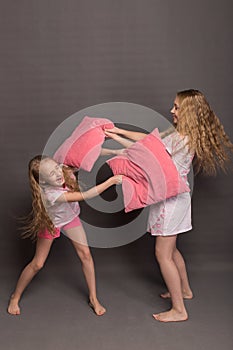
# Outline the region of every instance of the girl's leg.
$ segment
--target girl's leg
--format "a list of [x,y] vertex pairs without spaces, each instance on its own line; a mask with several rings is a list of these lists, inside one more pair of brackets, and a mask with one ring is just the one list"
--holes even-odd
[[[183,258],[183,257],[177,248],[176,248],[173,253],[173,259],[179,272],[180,277],[181,281],[181,285],[183,297],[185,299],[191,299],[193,298],[193,294],[189,283],[187,272],[184,259]],[[168,298],[170,298],[170,293],[168,292],[166,292],[161,294],[161,297],[165,299]]]
[[181,282],[179,272],[173,258],[174,252],[176,248],[176,243],[177,236],[168,236],[167,237],[161,236],[156,237],[156,245],[155,249],[156,253],[156,257],[160,266],[161,272],[170,294],[171,295],[172,307],[169,311],[153,315],[155,319],[163,322],[182,321],[187,320],[188,316],[184,303],[183,298],[181,287]]
[[36,250],[35,255],[31,262],[24,268],[18,280],[15,290],[12,295],[8,307],[8,312],[13,315],[19,315],[20,313],[19,302],[24,291],[33,278],[43,266],[46,260],[50,250],[53,240],[38,238],[36,245]]
[[64,230],[66,234],[70,239],[81,261],[83,272],[85,277],[89,292],[89,304],[93,309],[96,315],[100,316],[104,314],[106,310],[99,302],[97,298],[96,291],[96,286],[95,271],[93,259],[89,248],[87,244],[86,235],[82,225]]

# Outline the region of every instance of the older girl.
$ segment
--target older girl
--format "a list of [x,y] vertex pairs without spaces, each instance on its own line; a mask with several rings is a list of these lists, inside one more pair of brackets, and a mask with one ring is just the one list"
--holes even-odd
[[[192,162],[194,155],[195,159],[196,172],[202,171],[205,175],[215,175],[218,168],[225,171],[227,162],[230,160],[229,153],[233,150],[233,146],[225,132],[223,127],[216,115],[211,109],[204,95],[198,90],[191,89],[183,91],[177,93],[172,110],[173,122],[176,130],[164,137],[163,141],[175,164],[181,176],[186,181]],[[152,235],[156,236],[155,253],[165,282],[167,286],[168,291],[161,294],[161,298],[171,298],[172,306],[169,311],[154,314],[153,316],[156,320],[164,322],[180,321],[184,321],[188,319],[188,314],[183,299],[192,299],[193,295],[188,279],[185,263],[183,258],[176,246],[177,234],[191,230],[191,198],[189,193],[184,193],[174,197],[170,198],[165,201],[151,206],[150,209],[148,223],[148,230]],[[121,135],[129,139],[136,141],[145,137],[145,133],[139,133],[117,128],[106,131],[107,136],[111,137],[128,148],[128,141],[120,136]]]

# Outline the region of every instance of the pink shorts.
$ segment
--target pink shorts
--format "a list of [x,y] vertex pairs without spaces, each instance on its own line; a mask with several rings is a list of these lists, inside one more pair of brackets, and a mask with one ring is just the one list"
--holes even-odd
[[43,231],[38,233],[37,237],[40,238],[42,238],[52,240],[56,238],[60,237],[60,230],[63,229],[65,230],[71,228],[76,227],[82,225],[80,220],[79,217],[75,217],[72,221],[65,225],[59,228],[55,226],[54,235],[51,234],[48,229],[46,229]]

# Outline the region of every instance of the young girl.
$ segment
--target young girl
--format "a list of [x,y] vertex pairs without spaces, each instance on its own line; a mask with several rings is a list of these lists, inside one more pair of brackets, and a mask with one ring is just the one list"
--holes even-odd
[[32,192],[32,218],[30,219],[23,236],[31,238],[36,241],[36,250],[35,255],[31,262],[25,267],[20,276],[14,292],[11,297],[8,308],[8,312],[13,315],[20,315],[19,302],[23,292],[33,278],[43,266],[46,260],[52,245],[54,239],[60,236],[60,230],[61,228],[70,239],[81,261],[83,271],[89,291],[89,304],[98,316],[102,315],[107,311],[99,302],[96,295],[96,287],[94,265],[93,260],[87,242],[85,232],[78,216],[80,212],[79,201],[95,197],[114,184],[121,184],[122,178],[119,174],[108,179],[104,182],[82,193],[79,189],[74,175],[71,168],[67,167],[61,166],[52,159],[48,157],[39,155],[33,158],[29,163],[29,179]]
[[[192,89],[178,92],[174,101],[174,105],[171,111],[175,128],[163,140],[167,150],[170,154],[181,176],[187,182],[187,174],[189,173],[194,155],[195,157],[196,172],[202,171],[205,175],[215,175],[218,168],[226,171],[226,163],[230,160],[229,151],[233,151],[233,146],[225,132],[223,127],[216,115],[211,109],[204,95],[199,91]],[[187,320],[188,316],[183,299],[193,299],[193,294],[188,279],[185,263],[183,258],[176,246],[177,235],[182,232],[186,232],[191,230],[191,198],[189,193],[184,193],[173,197],[150,207],[148,223],[148,231],[153,235],[157,236],[155,248],[155,252],[161,271],[162,275],[167,286],[168,292],[160,294],[162,298],[171,298],[172,306],[170,310],[165,312],[154,314],[153,316],[156,320],[164,322],[181,321]],[[116,128],[106,131],[107,136],[111,137],[128,148],[128,141],[117,134],[119,134],[129,139],[136,141],[145,137],[145,134]]]

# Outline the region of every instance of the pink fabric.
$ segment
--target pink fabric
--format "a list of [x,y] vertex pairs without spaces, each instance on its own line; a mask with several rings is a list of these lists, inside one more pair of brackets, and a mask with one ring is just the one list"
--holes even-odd
[[110,120],[103,118],[93,118],[86,116],[76,128],[72,134],[58,149],[55,153],[53,157],[57,162],[83,169],[87,171],[91,171],[92,167],[99,156],[101,151],[101,147],[105,139],[104,129],[114,128],[114,124]]
[[122,174],[123,175],[122,187],[124,200],[125,212],[144,207],[177,195],[177,194],[190,191],[188,186],[179,174],[159,135],[158,129],[155,129],[143,139],[133,144],[132,146],[125,150],[124,154],[113,158],[107,161],[114,174]]
[[60,237],[60,230],[62,229],[66,230],[67,229],[73,228],[79,226],[83,225],[82,224],[78,216],[72,220],[72,221],[65,225],[61,228],[55,227],[54,230],[54,235],[51,234],[47,228],[45,230],[38,233],[37,237],[40,238],[52,240]]
[[62,227],[62,229],[66,230],[67,229],[73,228],[79,226],[81,226],[82,225],[79,217],[78,216],[76,217],[70,222]]
[[37,236],[39,238],[47,239],[52,240],[56,238],[59,238],[60,236],[60,229],[55,227],[54,230],[54,235],[51,234],[47,228],[45,230],[38,233]]

